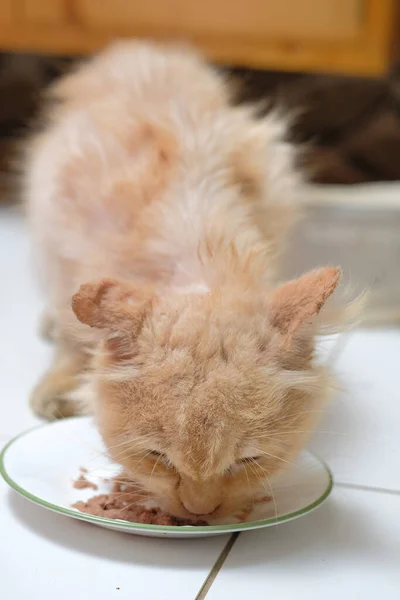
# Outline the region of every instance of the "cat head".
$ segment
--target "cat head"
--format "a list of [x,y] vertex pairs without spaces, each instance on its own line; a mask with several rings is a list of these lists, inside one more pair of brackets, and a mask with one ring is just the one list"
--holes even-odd
[[288,465],[307,440],[329,386],[329,376],[313,362],[314,339],[318,329],[318,314],[338,283],[341,271],[336,268],[323,268],[306,274],[271,291],[261,287],[250,292],[227,285],[207,293],[176,293],[155,297],[151,290],[135,287],[124,281],[105,280],[92,284],[85,284],[73,298],[73,310],[81,322],[100,331],[101,342],[94,358],[93,368],[98,425],[111,457],[123,466],[128,476],[139,483],[168,511],[177,516],[209,515],[208,519],[220,519],[229,515],[238,515],[258,498],[269,494],[269,477]]

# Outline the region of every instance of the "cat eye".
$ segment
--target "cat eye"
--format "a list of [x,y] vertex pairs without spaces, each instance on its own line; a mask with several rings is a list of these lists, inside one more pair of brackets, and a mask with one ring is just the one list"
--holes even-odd
[[159,458],[166,458],[166,455],[160,452],[156,451],[150,451],[149,454],[154,457]]
[[247,463],[258,462],[263,457],[260,455],[252,457],[245,457],[237,461],[237,464],[243,464]]
[[156,459],[156,463],[161,464],[166,468],[172,471],[176,471],[175,467],[168,458],[168,456],[164,453],[157,451],[150,451],[147,456],[153,457]]
[[243,468],[247,464],[251,464],[258,463],[258,461],[262,459],[262,455],[257,455],[259,456],[248,457],[244,457],[235,461],[234,465],[233,465],[226,470],[226,473],[231,475],[236,472],[237,472]]

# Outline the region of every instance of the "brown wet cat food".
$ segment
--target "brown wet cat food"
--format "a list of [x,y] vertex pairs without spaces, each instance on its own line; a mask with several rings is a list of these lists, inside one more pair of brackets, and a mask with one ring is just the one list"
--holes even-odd
[[[204,521],[195,521],[188,519],[184,519],[175,517],[155,508],[147,509],[137,504],[143,500],[143,495],[136,488],[130,489],[117,482],[115,482],[111,493],[97,495],[89,499],[85,502],[80,500],[71,506],[84,513],[111,519],[115,519],[144,524],[149,524],[173,526],[200,526],[209,525]],[[75,483],[81,481],[81,476]]]
[[90,481],[85,477],[83,473],[73,482],[73,487],[76,489],[81,489],[92,488],[93,490],[97,490],[98,486]]

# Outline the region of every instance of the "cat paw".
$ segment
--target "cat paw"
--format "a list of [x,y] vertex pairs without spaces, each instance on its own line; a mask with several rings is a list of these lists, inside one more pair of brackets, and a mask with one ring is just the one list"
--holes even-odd
[[55,322],[52,316],[46,311],[42,316],[40,320],[39,327],[39,335],[45,340],[50,341],[54,341],[55,337]]
[[39,382],[32,392],[30,400],[30,405],[35,414],[46,419],[51,420],[78,415],[84,414],[87,409],[85,405],[85,397],[81,398],[77,395],[82,383],[82,375],[84,372],[86,361],[85,355],[59,348],[56,354],[52,365]]
[[74,400],[58,396],[49,396],[48,394],[44,394],[36,388],[31,395],[30,400],[30,407],[36,415],[47,420],[53,420],[80,415],[82,411],[81,410],[80,403]]
[[40,417],[50,420],[54,420],[78,415],[82,414],[82,404],[78,401],[70,397],[77,387],[77,379],[72,376],[59,376],[50,371],[42,379],[34,389],[30,398],[30,406],[34,413]]

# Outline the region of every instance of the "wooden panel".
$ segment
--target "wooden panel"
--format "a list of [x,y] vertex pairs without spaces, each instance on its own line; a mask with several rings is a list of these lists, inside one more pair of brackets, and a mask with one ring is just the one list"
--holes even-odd
[[362,6],[365,0],[200,0],[74,0],[76,18],[87,26],[95,27],[128,26],[171,34],[192,35],[204,34],[211,35],[272,36],[292,36],[303,39],[312,37],[317,38],[341,39],[356,35],[361,27]]
[[10,23],[12,19],[13,13],[13,0],[0,0],[0,23]]
[[[365,75],[378,75],[383,73],[388,65],[388,54],[356,44],[315,43],[296,43],[276,41],[270,41],[260,44],[243,42],[236,40],[223,40],[216,38],[199,38],[194,40],[198,48],[214,61],[225,64],[266,69],[274,69],[294,71],[320,71],[333,73]],[[104,29],[96,31],[86,31],[82,36],[82,31],[69,27],[54,28],[50,35],[47,28],[31,27],[4,28],[0,33],[0,50],[30,51],[59,54],[79,55],[97,51],[116,37],[116,33]]]
[[[400,30],[394,26],[398,0],[362,0],[361,28],[355,37],[335,38],[332,34],[321,38],[306,36],[301,40],[294,35],[248,36],[229,34],[224,35],[210,34],[206,31],[198,34],[173,36],[170,32],[155,29],[153,25],[143,28],[129,22],[118,25],[107,23],[96,26],[83,23],[78,17],[77,12],[83,0],[65,0],[66,17],[59,23],[32,23],[15,19],[15,7],[24,0],[0,0],[0,14],[7,15],[6,6],[14,8],[12,26],[0,27],[0,50],[9,50],[63,54],[83,54],[96,51],[116,37],[136,36],[153,37],[160,40],[169,40],[174,37],[191,41],[211,59],[221,63],[268,69],[299,71],[315,71],[359,75],[380,75],[388,68],[393,52],[393,41],[400,38]],[[347,25],[357,22],[354,3],[354,20],[348,18]],[[122,0],[113,0],[113,6],[117,5]],[[104,4],[99,0],[99,11]],[[111,0],[105,0],[109,7]],[[131,0],[133,6],[136,0]]]
[[[23,16],[24,20],[34,23],[46,23],[50,24],[57,23],[61,23],[65,18],[65,14],[66,0],[23,0]],[[0,0],[0,3],[4,1]]]

